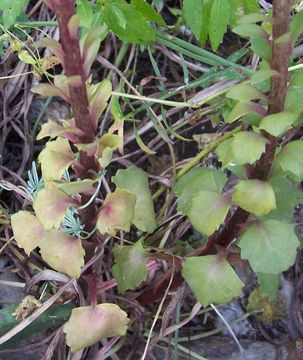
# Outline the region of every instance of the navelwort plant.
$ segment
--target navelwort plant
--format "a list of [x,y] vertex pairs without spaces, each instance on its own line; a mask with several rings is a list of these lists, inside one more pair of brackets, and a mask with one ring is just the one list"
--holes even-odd
[[[303,198],[297,187],[303,176],[303,141],[297,136],[302,120],[303,105],[296,100],[303,92],[303,71],[297,70],[289,79],[288,66],[292,48],[303,27],[301,11],[290,22],[291,0],[276,0],[274,4],[272,16],[256,13],[243,16],[234,30],[237,34],[250,39],[252,50],[263,59],[260,68],[249,80],[231,88],[225,96],[235,104],[227,119],[227,123],[240,125],[216,143],[216,152],[222,166],[218,168],[192,168],[194,164],[178,172],[174,191],[178,198],[178,211],[187,216],[196,230],[208,237],[207,244],[194,250],[183,259],[170,252],[168,256],[174,265],[163,276],[157,288],[145,291],[138,299],[142,306],[162,297],[168,287],[168,279],[173,276],[172,290],[185,279],[201,304],[224,303],[241,294],[243,284],[232,267],[232,261],[240,256],[230,256],[229,246],[233,242],[241,251],[241,258],[248,260],[264,292],[269,291],[266,287],[267,279],[276,276],[293,264],[300,244],[295,234],[292,219],[293,209]],[[98,52],[100,41],[106,36],[108,29],[103,23],[90,32],[83,31],[79,42],[79,18],[75,13],[74,0],[44,0],[56,14],[60,31],[60,43],[46,38],[35,46],[47,46],[60,61],[66,74],[54,76],[54,84],[40,84],[32,91],[45,96],[58,96],[70,103],[73,117],[60,123],[50,120],[43,126],[36,139],[51,138],[39,155],[43,182],[32,173],[31,190],[33,211],[23,210],[11,216],[11,222],[15,239],[28,255],[38,246],[44,262],[56,270],[76,278],[81,277],[89,285],[91,304],[74,309],[64,328],[71,351],[75,352],[106,337],[125,335],[129,322],[127,314],[115,304],[105,303],[97,304],[99,280],[89,267],[83,275],[81,269],[93,257],[98,246],[109,236],[114,236],[118,230],[129,232],[132,224],[143,233],[153,233],[157,226],[146,172],[134,167],[118,171],[112,179],[115,190],[107,195],[101,206],[96,200],[104,171],[111,161],[113,152],[122,148],[123,117],[114,116],[116,109],[112,109],[114,123],[107,134],[99,137],[99,119],[106,108],[112,93],[111,84],[107,79],[95,84],[90,75],[90,68]],[[118,245],[114,249],[115,264],[112,269],[120,293],[136,287],[147,277],[149,251],[144,246],[144,236],[131,246]],[[104,23],[107,13],[121,14],[116,6],[129,9],[124,1],[99,2],[105,8]],[[133,6],[144,7],[151,15],[146,20],[157,23],[155,10],[143,0],[131,2]],[[237,177],[237,183],[231,190],[226,175],[231,172]],[[123,29],[128,27],[127,17],[122,21],[118,25]]]

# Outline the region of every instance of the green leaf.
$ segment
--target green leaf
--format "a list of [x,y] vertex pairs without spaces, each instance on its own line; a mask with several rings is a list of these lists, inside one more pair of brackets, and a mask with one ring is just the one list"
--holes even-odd
[[264,130],[270,134],[277,137],[281,135],[287,131],[287,130],[291,129],[298,116],[295,114],[288,112],[280,112],[280,113],[269,115],[265,117],[260,121],[259,128]]
[[67,182],[58,184],[55,184],[58,189],[62,190],[65,194],[70,196],[78,194],[82,192],[92,191],[93,190],[93,185],[96,181],[89,179],[83,179],[85,180],[80,180],[71,182]]
[[77,9],[77,14],[79,15],[80,19],[80,25],[85,27],[87,28],[91,28],[93,17],[93,13],[92,2],[88,0],[78,0],[76,1]]
[[61,272],[70,276],[78,278],[81,273],[81,269],[84,264],[84,258],[85,252],[82,246],[81,239],[70,235],[59,230],[52,230],[46,232],[43,240],[40,246],[42,259],[47,262],[51,267],[57,271]]
[[45,148],[39,153],[38,160],[41,164],[42,176],[45,182],[49,182],[55,180],[60,180],[64,172],[75,160],[75,156],[72,151],[70,146],[68,140],[63,138],[57,138],[56,140],[47,142]]
[[243,209],[258,216],[268,214],[272,210],[276,209],[276,203],[275,196],[274,192],[270,183],[258,180],[246,180],[238,182],[234,189],[235,190],[232,197],[232,201],[234,202]]
[[214,231],[218,229],[223,222],[228,212],[230,205],[230,198],[227,196],[221,195],[215,192],[205,191],[200,191],[191,201],[189,209],[183,213],[188,216],[194,228],[203,234],[210,236]]
[[46,123],[42,124],[42,125],[41,129],[36,138],[38,140],[40,140],[46,137],[55,138],[59,136],[62,138],[66,138],[74,143],[78,142],[79,137],[83,136],[84,134],[79,128],[75,127],[74,121],[71,119],[69,120],[62,120],[62,124],[60,124],[56,121],[52,120],[48,120]]
[[115,234],[117,230],[122,230],[128,232],[130,231],[130,227],[134,217],[135,209],[136,197],[134,193],[124,190],[117,188],[114,193],[108,194],[102,206],[98,217],[97,224],[97,228],[102,235],[106,233],[113,235]]
[[221,304],[228,302],[237,296],[241,295],[241,290],[244,285],[238,277],[226,259],[220,257],[216,255],[207,255],[209,256],[195,257],[189,257],[184,261],[182,269],[182,274],[200,303],[205,307],[212,303]]
[[293,221],[293,217],[294,211],[295,206],[303,202],[303,192],[300,188],[299,184],[292,181],[284,176],[280,177],[276,176],[269,180],[273,188],[275,194],[277,207],[276,211],[271,211],[267,217],[275,219],[289,221],[289,222]]
[[297,100],[300,99],[303,95],[303,90],[301,86],[290,86],[287,91],[287,93],[285,99],[285,110],[292,113],[301,113],[303,110],[303,102]]
[[249,226],[240,238],[239,245],[241,249],[241,257],[248,260],[253,270],[258,273],[278,274],[286,270],[294,263],[296,255],[296,251],[299,246],[299,242],[294,232],[294,225],[280,221],[268,219],[270,220],[259,221]]
[[245,24],[242,24],[237,26],[233,28],[233,32],[241,36],[241,37],[258,38],[262,38],[265,40],[269,39],[268,38],[268,35],[264,29],[260,26],[255,24],[249,23]]
[[148,21],[135,7],[130,4],[119,1],[107,1],[102,11],[102,19],[108,26],[122,41],[137,44],[143,44],[147,42],[155,41],[156,36],[155,31],[150,25]]
[[30,254],[32,250],[39,246],[44,236],[44,229],[33,214],[27,211],[19,211],[11,216],[11,223],[15,239],[19,247],[24,249],[27,255],[31,255]]
[[174,187],[174,192],[179,196],[178,203],[178,210],[185,214],[189,209],[191,200],[198,192],[203,191],[210,191],[214,192],[221,193],[225,184],[227,180],[227,176],[221,171],[217,169],[205,168],[194,168],[187,173],[178,180]]
[[112,159],[113,151],[119,148],[122,144],[122,140],[120,136],[115,134],[106,134],[101,137],[101,138],[99,142],[98,149],[98,160],[100,164],[101,167],[103,168],[107,167],[110,163],[111,159]]
[[244,102],[240,101],[242,102],[238,102],[231,112],[229,114],[226,120],[226,122],[231,123],[239,119],[245,115],[252,113],[257,113],[265,117],[266,113],[266,112],[264,108],[260,105],[256,103],[250,101]]
[[113,251],[115,259],[115,264],[112,268],[112,272],[114,277],[117,281],[118,285],[118,291],[123,294],[126,290],[135,288],[142,282],[146,279],[148,273],[147,268],[147,260],[145,256],[146,251],[144,249],[140,240],[133,245],[129,246],[115,245]]
[[276,159],[284,171],[288,171],[301,178],[303,177],[303,141],[301,140],[296,140],[289,143],[285,146],[281,150],[276,157]]
[[259,99],[266,100],[266,98],[263,93],[253,86],[249,84],[237,84],[239,85],[235,85],[226,93],[226,97],[232,99],[246,102],[251,100],[255,100]]
[[166,26],[166,24],[161,15],[150,5],[145,1],[147,0],[132,0],[131,3],[134,7],[137,10],[148,20],[157,24],[164,26]]
[[242,2],[244,6],[245,13],[250,13],[259,12],[260,7],[259,6],[259,1],[257,0],[242,0]]
[[258,284],[259,282],[261,292],[267,295],[269,299],[270,300],[274,300],[276,299],[278,294],[279,284],[280,274],[275,274],[259,273],[257,274],[258,280]]
[[233,140],[231,143],[231,147],[233,159],[236,165],[240,165],[248,163],[252,164],[260,158],[261,154],[265,152],[265,149],[267,141],[264,137],[258,134],[252,132],[246,131],[241,132],[237,133],[233,136]]
[[303,29],[303,11],[301,10],[293,17],[290,23],[290,32],[293,45],[294,45],[300,34],[302,33]]
[[230,16],[230,9],[228,0],[213,0],[210,16],[209,25],[209,36],[213,52],[216,51],[223,39],[223,37],[227,29],[227,25],[229,24]]
[[256,54],[269,63],[271,62],[272,56],[272,50],[270,44],[268,40],[260,37],[256,37],[251,39],[251,48]]
[[207,33],[208,29],[204,24],[202,21],[202,14],[204,10],[204,2],[206,1],[200,0],[183,0],[183,10],[184,18],[186,22],[195,36],[198,41],[200,41],[202,31],[203,32]]
[[7,29],[14,25],[16,18],[20,15],[28,1],[29,0],[16,0],[12,1],[8,0],[1,0],[0,3],[0,8],[2,11],[2,18],[4,27]]
[[63,330],[66,335],[66,341],[72,352],[74,353],[84,348],[94,344],[103,338],[118,336],[123,336],[126,334],[128,321],[127,313],[120,309],[120,307],[114,304],[104,303],[94,306],[80,307],[72,310],[71,316],[68,322],[64,326]]
[[54,228],[59,229],[61,223],[64,218],[65,214],[69,207],[77,205],[77,201],[68,197],[64,192],[58,189],[53,185],[52,185],[47,188],[43,189],[38,192],[36,197],[33,203],[33,207],[37,216],[38,220],[46,231]]
[[117,187],[123,189],[130,191],[136,195],[135,213],[134,215],[133,224],[139,229],[146,232],[151,233],[157,228],[156,220],[153,205],[153,203],[149,187],[148,178],[147,174],[142,170],[133,166],[127,169],[120,169],[112,179],[112,180]]

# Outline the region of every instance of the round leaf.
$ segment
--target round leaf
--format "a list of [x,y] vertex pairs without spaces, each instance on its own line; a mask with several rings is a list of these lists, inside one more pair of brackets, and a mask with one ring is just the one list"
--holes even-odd
[[245,180],[239,182],[235,187],[234,193],[232,197],[232,201],[239,205],[243,209],[258,216],[264,215],[268,213],[272,210],[276,209],[276,203],[275,196],[274,192],[270,183],[258,180]]
[[114,304],[105,303],[94,306],[84,307],[73,309],[69,321],[65,324],[63,329],[66,335],[66,341],[72,352],[72,354],[86,347],[94,344],[103,338],[117,336],[123,336],[126,334],[128,321],[127,313],[120,309],[120,307]]
[[40,245],[42,258],[53,268],[58,271],[66,274],[72,277],[78,278],[81,272],[81,268],[84,264],[84,258],[85,252],[83,248],[81,243],[81,239],[70,235],[59,230],[52,230],[46,232],[45,237]]
[[182,274],[200,303],[205,307],[209,305],[210,303],[223,304],[230,301],[235,297],[241,295],[241,290],[244,285],[238,277],[231,266],[227,261],[227,260],[216,255],[207,255],[209,256],[195,257],[191,257],[186,259],[183,264],[182,270]]
[[303,141],[301,140],[297,140],[289,143],[280,151],[276,157],[277,160],[284,171],[288,171],[292,173],[301,178],[303,177]]
[[286,112],[282,112],[280,113],[269,115],[267,116],[262,119],[259,125],[259,129],[263,129],[264,130],[270,134],[277,137],[281,135],[291,128],[293,124],[296,120],[298,115],[291,113]]
[[299,242],[294,232],[294,225],[275,220],[267,220],[263,221],[259,221],[249,226],[241,237],[239,242],[239,246],[241,249],[241,257],[248,260],[252,268],[256,272],[261,273],[276,274],[286,270],[294,263],[296,255],[296,250],[299,246]]

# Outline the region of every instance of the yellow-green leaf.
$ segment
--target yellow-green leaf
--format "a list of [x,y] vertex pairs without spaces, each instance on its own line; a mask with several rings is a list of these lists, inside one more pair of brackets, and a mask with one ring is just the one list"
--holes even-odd
[[241,295],[241,290],[244,285],[241,280],[240,280],[227,260],[216,255],[207,255],[209,256],[193,257],[189,257],[184,261],[182,269],[182,274],[200,303],[205,307],[212,303],[221,304],[228,302],[237,296]]
[[278,162],[284,171],[288,171],[294,174],[300,178],[302,178],[303,176],[303,141],[301,140],[296,140],[289,143],[285,146],[283,148],[278,154],[276,158]]
[[232,197],[232,201],[239,205],[243,209],[258,216],[265,215],[269,213],[272,210],[276,209],[276,201],[274,192],[272,187],[270,183],[264,181],[256,180],[243,180],[238,183],[235,187],[234,193]]
[[84,258],[85,252],[83,248],[81,243],[81,239],[70,235],[59,230],[50,230],[45,233],[45,236],[40,246],[41,250],[41,255],[44,260],[55,270],[66,274],[72,277],[78,278],[80,275],[82,266],[84,265]]
[[15,239],[19,247],[23,248],[28,256],[32,250],[39,246],[44,236],[44,229],[33,214],[27,211],[19,211],[11,216],[11,223]]
[[57,229],[60,227],[61,222],[64,218],[65,214],[69,207],[77,205],[76,201],[70,198],[62,191],[58,189],[52,184],[50,187],[43,189],[38,192],[33,204],[34,209],[37,217],[39,221],[42,225],[45,230],[49,230],[54,228]]
[[102,168],[103,167],[104,168],[108,166],[112,158],[113,151],[119,148],[122,144],[122,140],[120,136],[119,135],[111,134],[106,134],[104,135],[103,135],[99,142],[99,148],[98,152],[99,152],[98,156],[99,156],[98,160]]
[[101,208],[98,218],[97,224],[97,228],[101,234],[109,233],[114,236],[117,230],[123,230],[129,232],[131,224],[133,220],[135,211],[136,195],[126,190],[122,190],[117,188],[114,193],[108,194]]
[[75,157],[72,151],[69,143],[67,139],[62,138],[58,138],[54,141],[49,141],[39,155],[38,159],[41,164],[42,174],[43,179],[47,182],[55,180],[60,180],[65,170],[75,161]]
[[127,313],[120,309],[120,307],[114,304],[104,303],[94,306],[82,307],[73,309],[69,321],[65,324],[63,329],[66,335],[66,339],[68,346],[70,346],[72,353],[74,353],[101,340],[102,338],[118,336],[123,336],[126,334],[128,321]]
[[265,117],[260,121],[259,128],[264,130],[270,134],[277,137],[281,135],[287,131],[287,130],[291,129],[298,116],[299,115],[289,112],[280,112],[280,113],[269,115]]

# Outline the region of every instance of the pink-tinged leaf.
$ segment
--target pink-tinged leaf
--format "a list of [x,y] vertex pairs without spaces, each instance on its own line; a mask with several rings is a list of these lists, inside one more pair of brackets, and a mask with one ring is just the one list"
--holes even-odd
[[33,46],[37,48],[41,47],[45,47],[49,48],[52,52],[60,61],[62,64],[63,58],[63,53],[61,45],[56,41],[52,39],[46,38],[34,43],[33,42]]
[[74,195],[79,193],[91,191],[94,191],[93,185],[95,181],[90,179],[83,179],[85,180],[69,182],[59,184],[55,185],[66,194],[70,196],[70,195]]
[[73,153],[69,144],[68,140],[63,138],[57,138],[56,140],[47,142],[45,148],[41,152],[38,157],[39,162],[41,163],[42,175],[43,179],[47,182],[55,180],[60,180],[64,171],[75,161],[75,157]]
[[44,261],[48,263],[51,267],[57,271],[61,272],[70,276],[78,278],[81,273],[81,269],[84,264],[84,258],[85,252],[83,248],[81,243],[81,239],[70,235],[59,230],[52,230],[46,232],[43,240],[40,246],[41,251],[41,255]]
[[82,38],[80,42],[80,45],[82,57],[84,65],[84,69],[86,78],[90,77],[89,76],[91,66],[93,62],[96,58],[100,46],[100,42],[105,38],[108,32],[108,29],[106,25],[101,26],[103,27],[99,27],[92,31],[87,32]]
[[46,137],[54,138],[59,136],[62,137],[66,138],[70,141],[74,143],[78,142],[80,137],[84,135],[84,132],[78,128],[77,128],[72,124],[71,120],[62,120],[62,125],[53,120],[48,120],[48,122],[43,124],[39,133],[37,136],[37,140],[40,140]]
[[27,211],[19,211],[11,216],[11,223],[15,239],[19,247],[23,248],[28,256],[30,252],[38,246],[39,246],[44,236],[44,229],[33,214]]
[[119,189],[117,188],[114,193],[108,194],[100,211],[98,218],[97,224],[97,228],[101,234],[107,234],[115,235],[117,230],[123,230],[129,232],[131,224],[133,220],[135,211],[136,196],[132,193],[128,191]]
[[227,118],[227,123],[231,123],[250,113],[257,113],[261,115],[263,117],[267,115],[267,111],[260,105],[256,103],[252,102],[238,102],[231,112],[230,113]]
[[111,95],[112,89],[112,85],[110,81],[108,80],[104,80],[96,84],[92,85],[88,88],[89,105],[89,109],[94,129],[97,129],[97,124],[100,117],[107,106],[107,102]]
[[69,321],[65,324],[63,329],[66,335],[66,341],[72,352],[72,354],[86,347],[94,344],[104,338],[118,336],[124,336],[126,333],[129,320],[127,316],[127,313],[120,309],[120,307],[114,304],[106,303],[102,304],[99,304],[95,306],[83,307],[73,309]]
[[47,188],[43,189],[38,192],[33,204],[34,209],[37,217],[39,221],[42,225],[45,230],[58,229],[60,226],[61,222],[64,218],[65,214],[69,207],[78,205],[77,204],[76,200],[70,198],[62,191],[58,189],[53,185],[51,185]]
[[31,89],[32,92],[40,95],[44,97],[52,96],[55,97],[60,97],[66,101],[69,102],[69,96],[66,94],[60,89],[55,86],[48,84],[39,84]]
[[113,152],[114,150],[119,148],[122,144],[123,143],[121,138],[119,135],[111,134],[104,134],[100,140],[99,145],[98,156],[98,160],[102,168],[103,167],[104,168],[109,165],[110,161],[111,161]]
[[62,75],[58,75],[54,77],[54,82],[55,86],[59,88],[65,93],[69,95],[69,86],[73,87],[77,87],[81,86],[82,80],[80,75],[76,75],[67,77],[68,76]]
[[98,139],[92,143],[84,144],[80,144],[82,143],[75,144],[76,148],[80,151],[83,151],[87,153],[87,155],[91,157],[97,155],[98,151],[98,141],[99,141]]
[[75,14],[69,19],[68,24],[68,28],[70,36],[73,39],[77,39],[78,37],[79,28],[80,20],[80,16],[76,14]]

